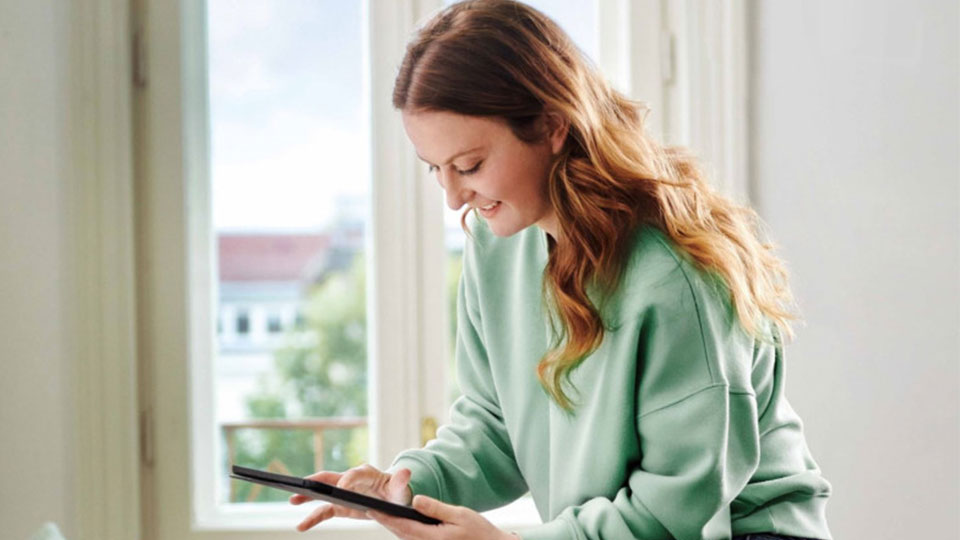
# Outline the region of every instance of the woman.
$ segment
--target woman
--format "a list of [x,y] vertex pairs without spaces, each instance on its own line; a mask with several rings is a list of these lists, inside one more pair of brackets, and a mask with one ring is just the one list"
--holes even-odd
[[784,397],[782,335],[791,336],[792,302],[783,265],[758,238],[758,216],[713,192],[690,156],[675,148],[663,148],[644,133],[643,108],[610,88],[553,21],[528,6],[505,0],[478,0],[449,6],[426,24],[409,45],[394,87],[393,105],[400,110],[407,135],[444,190],[451,209],[467,208],[480,216],[462,221],[469,232],[458,298],[457,364],[462,396],[452,407],[450,423],[424,448],[402,452],[385,473],[367,465],[343,473],[321,472],[310,477],[409,505],[445,523],[437,526],[329,505],[320,507],[297,528],[303,531],[333,516],[375,519],[403,539],[500,539],[521,536],[497,529],[478,513],[507,504],[530,490],[544,523],[522,532],[523,539],[830,538],[824,509],[831,490],[806,447],[801,421]]

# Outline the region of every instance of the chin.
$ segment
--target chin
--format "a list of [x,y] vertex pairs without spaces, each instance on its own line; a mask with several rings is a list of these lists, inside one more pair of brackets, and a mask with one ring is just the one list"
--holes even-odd
[[510,237],[527,227],[520,227],[513,224],[503,225],[487,219],[487,226],[496,237]]

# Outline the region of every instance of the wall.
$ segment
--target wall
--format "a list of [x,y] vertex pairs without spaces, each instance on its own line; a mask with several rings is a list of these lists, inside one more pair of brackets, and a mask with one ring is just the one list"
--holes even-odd
[[72,401],[63,340],[65,334],[61,311],[64,273],[62,251],[65,234],[61,199],[64,174],[67,170],[67,22],[59,1],[35,0],[28,2],[0,1],[0,202],[0,360],[3,372],[0,381],[0,514],[3,538],[26,539],[46,521],[55,521],[70,539],[68,477],[71,468],[69,406]]
[[812,0],[803,2],[752,2],[752,172],[758,205],[793,272],[793,281],[807,324],[786,351],[788,396],[803,418],[811,450],[835,491],[827,512],[835,538],[960,538],[958,483],[958,410],[958,329],[960,325],[958,289],[958,198],[958,123],[958,14],[956,1],[889,2]]

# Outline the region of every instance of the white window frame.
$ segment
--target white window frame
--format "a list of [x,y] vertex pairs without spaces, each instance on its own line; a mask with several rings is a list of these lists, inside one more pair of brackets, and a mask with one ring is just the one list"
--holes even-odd
[[642,100],[651,107],[647,128],[649,133],[665,144],[688,146],[702,160],[710,181],[720,192],[744,204],[751,204],[753,188],[749,170],[749,101],[748,10],[745,0],[716,2],[704,0],[600,0],[600,65],[615,87],[634,99]]
[[[194,493],[190,482],[204,470],[183,468],[190,460],[185,441],[199,439],[188,410],[189,381],[209,380],[210,373],[187,373],[187,358],[210,353],[216,320],[211,253],[208,218],[194,210],[208,204],[206,132],[206,106],[183,98],[203,87],[206,67],[189,51],[205,16],[199,0],[81,0],[71,6],[71,123],[74,165],[64,195],[74,233],[67,298],[68,337],[76,353],[76,477],[72,486],[76,527],[80,538],[301,538],[291,527],[306,509],[286,507],[293,519],[216,521],[184,502]],[[418,22],[441,5],[441,0],[369,0],[377,8],[370,11],[371,78],[373,178],[390,178],[374,191],[375,261],[371,261],[372,302],[380,306],[371,325],[371,356],[389,358],[371,378],[372,413],[388,428],[371,435],[371,462],[384,467],[399,450],[420,445],[419,417],[446,418],[444,395],[425,390],[445,387],[445,365],[446,305],[442,286],[445,258],[441,193],[429,186],[389,101],[393,78],[407,39]],[[654,108],[647,128],[668,142],[691,145],[716,167],[728,193],[749,193],[746,162],[745,3],[741,0],[718,4],[693,0],[599,0],[599,63],[617,87]],[[386,538],[384,531],[346,520],[330,536],[338,538]],[[208,396],[193,396],[197,403],[213,410]],[[707,51],[722,51],[708,63]],[[157,388],[176,390],[157,395]]]
[[[145,16],[147,85],[139,96],[144,162],[142,203],[146,211],[144,251],[173,268],[144,285],[147,306],[154,323],[142,329],[150,342],[167,346],[148,350],[144,359],[145,378],[163,399],[144,400],[152,414],[156,460],[143,470],[144,496],[158,518],[146,528],[161,538],[215,538],[226,535],[262,538],[300,537],[292,528],[309,510],[305,507],[292,507],[288,503],[215,506],[215,485],[209,481],[219,450],[214,436],[211,362],[197,361],[214,355],[210,314],[217,304],[212,255],[205,56],[196,51],[206,50],[204,1],[175,2],[147,0],[141,6]],[[417,445],[418,433],[416,402],[418,376],[416,368],[417,323],[415,217],[411,209],[412,162],[398,147],[403,128],[382,110],[374,112],[372,178],[381,178],[372,196],[373,255],[368,262],[372,372],[370,378],[371,414],[380,427],[370,431],[371,463],[385,468],[388,459],[404,448]],[[372,44],[380,53],[372,55],[374,73],[388,73],[385,67],[399,61],[397,49],[379,46],[379,38],[403,40],[403,29],[387,23],[412,21],[409,2],[378,3],[370,22],[378,27]],[[335,520],[318,530],[318,536],[357,539],[389,538],[389,534],[375,523]],[[365,85],[379,97],[389,84],[375,76]]]
[[69,94],[70,167],[64,171],[63,199],[65,231],[63,306],[65,349],[71,362],[64,367],[69,376],[68,400],[72,402],[67,440],[72,440],[71,478],[64,478],[65,499],[72,507],[72,522],[63,524],[79,538],[118,539],[141,538],[137,388],[137,329],[135,257],[134,180],[129,6],[127,0],[80,0],[67,4],[69,27],[69,72],[64,74]]
[[688,146],[700,157],[710,181],[720,192],[743,204],[751,204],[752,185],[749,173],[748,62],[748,12],[745,0],[717,2],[702,0],[660,0],[661,25],[661,75],[663,83],[663,139],[666,143]]

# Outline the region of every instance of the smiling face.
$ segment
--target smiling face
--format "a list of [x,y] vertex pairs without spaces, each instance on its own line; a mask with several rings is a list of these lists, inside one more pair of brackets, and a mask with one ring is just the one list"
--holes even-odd
[[517,138],[503,119],[469,116],[443,111],[402,112],[406,132],[421,159],[426,162],[445,192],[448,206],[456,211],[466,205],[477,208],[495,234],[502,237],[509,236],[535,223],[556,238],[556,220],[547,196],[547,179],[554,154],[561,148],[567,131],[561,126],[555,126],[543,143],[529,144]]

